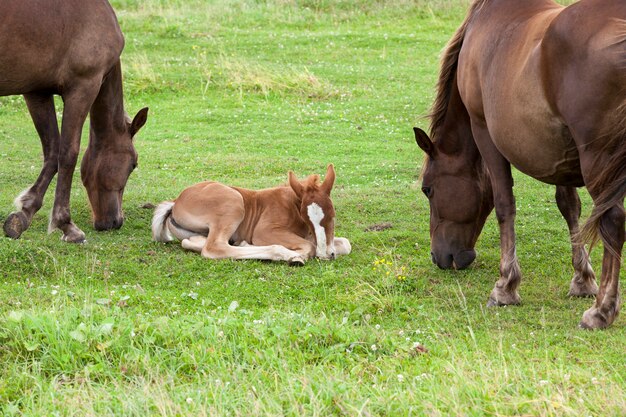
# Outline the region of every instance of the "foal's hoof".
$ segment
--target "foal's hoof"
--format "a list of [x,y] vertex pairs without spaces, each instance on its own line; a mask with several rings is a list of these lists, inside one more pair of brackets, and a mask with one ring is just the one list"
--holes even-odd
[[305,260],[301,257],[297,256],[299,257],[295,257],[290,259],[289,258],[288,265],[293,266],[304,266],[305,264]]
[[3,228],[6,236],[14,239],[18,239],[21,235],[28,227],[29,223],[25,215],[21,212],[14,212],[9,215],[4,224]]

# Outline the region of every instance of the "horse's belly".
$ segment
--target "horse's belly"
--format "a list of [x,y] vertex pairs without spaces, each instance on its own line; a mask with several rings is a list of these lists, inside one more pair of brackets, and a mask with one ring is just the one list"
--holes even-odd
[[583,182],[577,148],[567,128],[559,124],[532,120],[524,123],[517,123],[515,128],[504,125],[498,125],[491,129],[492,139],[498,149],[507,160],[520,171],[543,182],[560,185],[583,186]]

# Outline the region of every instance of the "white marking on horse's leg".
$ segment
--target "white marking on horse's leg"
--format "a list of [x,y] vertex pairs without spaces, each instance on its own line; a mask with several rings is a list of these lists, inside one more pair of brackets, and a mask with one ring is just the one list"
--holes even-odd
[[14,200],[14,205],[17,211],[22,211],[23,207],[23,203],[24,198],[28,193],[30,191],[30,187],[22,191]]
[[54,208],[52,208],[50,212],[49,219],[48,228],[47,230],[48,234],[51,234],[57,230],[58,230],[58,226],[55,224],[53,224],[53,212]]
[[311,203],[307,208],[307,213],[311,222],[313,225],[316,238],[316,256],[324,259],[328,259],[326,236],[324,227],[321,226],[321,222],[324,217],[324,213],[321,207],[315,203]]
[[350,242],[345,238],[338,237],[334,239],[335,251],[336,256],[340,255],[346,255],[350,253],[352,249],[351,246]]

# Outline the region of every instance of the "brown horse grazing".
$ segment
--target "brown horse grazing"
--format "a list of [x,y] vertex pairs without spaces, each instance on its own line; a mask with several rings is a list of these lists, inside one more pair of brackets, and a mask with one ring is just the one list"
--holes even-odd
[[[595,304],[583,314],[581,326],[585,328],[605,328],[615,320],[620,306],[619,281],[620,262],[625,233],[624,198],[626,194],[626,2],[622,0],[582,0],[568,7],[559,6],[550,0],[479,0],[473,3],[465,20],[448,45],[443,57],[437,95],[431,115],[431,140],[421,129],[415,129],[417,143],[427,155],[422,190],[429,200],[431,213],[431,247],[433,261],[442,268],[465,268],[475,259],[474,246],[488,215],[494,206],[500,227],[501,245],[500,277],[490,296],[488,305],[516,304],[521,301],[517,291],[521,277],[515,246],[514,218],[516,210],[510,164],[526,174],[544,182],[557,185],[556,200],[573,236],[573,264],[576,271],[570,290],[571,295],[597,295]],[[604,244],[601,283],[599,291],[580,237],[595,239],[598,233]],[[579,234],[580,201],[574,187],[586,186],[595,204],[590,219]]]
[[318,175],[311,175],[301,183],[290,170],[288,185],[256,191],[227,186],[216,182],[203,182],[185,189],[175,201],[166,201],[157,206],[152,222],[153,240],[163,242],[172,241],[174,237],[180,240],[183,248],[201,253],[204,257],[214,259],[229,258],[286,261],[292,264],[304,264],[307,259],[314,256],[324,259],[333,259],[337,256],[351,253],[351,246],[347,238],[334,238],[334,227],[335,211],[330,195],[335,179],[334,166],[329,164],[324,182],[320,185]]
[[[0,5],[0,96],[23,94],[43,147],[44,161],[40,175],[33,185],[16,199],[17,212],[10,214],[3,227],[7,236],[17,238],[30,226],[33,216],[41,207],[44,195],[53,177],[58,173],[54,205],[50,220],[50,230],[59,229],[63,232],[62,240],[73,242],[83,242],[86,235],[71,221],[69,204],[72,179],[80,147],[81,130],[88,113],[90,114],[90,141],[82,162],[81,175],[92,206],[95,229],[100,230],[119,228],[123,222],[121,206],[122,195],[129,176],[137,163],[137,155],[131,139],[146,122],[147,108],[142,109],[131,122],[124,112],[120,55],[125,43],[113,10],[106,0],[55,0],[44,3],[33,0],[3,0]],[[54,93],[60,95],[64,103],[61,129],[59,133],[53,98]]]

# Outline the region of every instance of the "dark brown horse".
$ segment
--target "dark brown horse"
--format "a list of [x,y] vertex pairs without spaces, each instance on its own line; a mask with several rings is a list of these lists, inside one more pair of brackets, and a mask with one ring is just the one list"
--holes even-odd
[[[131,122],[124,112],[120,58],[124,42],[114,11],[106,0],[53,0],[44,2],[33,0],[3,0],[0,5],[0,95],[23,94],[43,147],[44,161],[40,175],[33,185],[16,199],[17,212],[11,213],[4,225],[5,234],[16,239],[29,227],[33,216],[41,207],[44,195],[53,177],[58,173],[54,205],[50,220],[50,230],[61,229],[64,241],[83,242],[86,236],[70,219],[70,195],[72,179],[79,151],[81,132],[86,116],[90,113],[90,141],[82,162],[81,173],[92,207],[95,229],[100,230],[118,228],[124,223],[121,207],[122,195],[128,178],[137,163],[137,155],[131,139],[146,122],[147,108],[142,109]],[[61,129],[59,133],[53,98],[54,93],[60,95],[64,103]]]
[[[442,268],[465,268],[475,259],[474,246],[488,215],[494,206],[500,227],[501,245],[500,277],[491,293],[488,305],[516,304],[521,301],[517,291],[521,278],[515,247],[514,219],[516,214],[511,164],[531,177],[557,186],[556,200],[572,234],[574,275],[569,294],[581,296],[597,294],[595,304],[582,315],[581,327],[604,328],[613,322],[620,310],[619,273],[625,230],[624,198],[626,194],[626,2],[622,0],[583,0],[568,7],[559,6],[550,0],[477,0],[471,7],[467,17],[445,50],[438,86],[438,91],[431,115],[431,140],[421,129],[415,129],[417,143],[428,155],[423,177],[423,191],[429,199],[431,212],[431,248],[433,261]],[[601,284],[599,291],[580,237],[594,240],[598,233],[604,244]],[[583,230],[579,233],[580,202],[575,187],[586,186],[594,202],[594,209]]]

